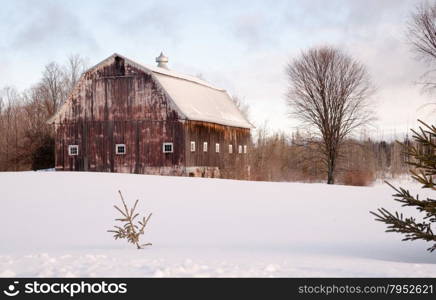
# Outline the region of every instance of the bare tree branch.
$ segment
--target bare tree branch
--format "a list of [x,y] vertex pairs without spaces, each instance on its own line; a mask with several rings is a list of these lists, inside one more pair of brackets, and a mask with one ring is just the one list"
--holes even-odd
[[342,142],[356,128],[367,125],[374,119],[368,99],[374,90],[365,67],[357,61],[346,55],[337,49],[326,47],[319,47],[303,52],[299,58],[293,60],[287,67],[287,74],[290,82],[290,86],[287,101],[292,110],[291,115],[299,119],[309,126],[315,128],[323,144],[323,152],[328,173],[327,183],[333,184],[336,164]]
[[[424,3],[417,7],[415,11],[412,15],[408,25],[408,29],[407,36],[412,48],[417,54],[419,59],[423,60],[433,66],[436,60],[436,3],[428,4],[430,3]],[[420,80],[418,83],[422,85],[424,91],[432,93],[436,88],[435,75],[435,71],[434,67],[422,75]]]

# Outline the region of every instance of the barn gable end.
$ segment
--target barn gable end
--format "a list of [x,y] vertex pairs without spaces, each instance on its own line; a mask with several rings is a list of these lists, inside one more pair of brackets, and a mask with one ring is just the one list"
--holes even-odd
[[124,119],[133,120],[167,120],[184,119],[185,117],[151,73],[137,67],[137,65],[117,55],[112,56],[86,71],[81,77],[78,83],[70,96],[56,114],[50,119],[49,123],[61,123],[66,120],[76,120],[81,119],[89,121],[100,120],[120,120]]

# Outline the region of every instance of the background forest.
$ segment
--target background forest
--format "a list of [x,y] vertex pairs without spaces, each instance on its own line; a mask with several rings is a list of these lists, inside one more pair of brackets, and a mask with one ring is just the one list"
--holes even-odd
[[[10,87],[5,87],[0,90],[0,171],[16,171],[46,169],[54,167],[54,142],[52,128],[46,122],[50,117],[62,104],[86,67],[86,60],[78,55],[74,55],[69,57],[64,65],[54,62],[48,63],[42,73],[41,80],[34,86],[22,92]],[[242,173],[236,169],[223,174],[224,178],[245,179],[260,181],[292,181],[313,182],[325,180],[326,173],[324,169],[323,159],[317,139],[308,132],[298,130],[290,132],[273,132],[269,130],[267,124],[257,126],[253,133],[253,144],[249,153],[250,165],[250,178],[242,178]],[[374,139],[362,133],[360,137],[350,138],[346,140],[339,157],[338,166],[338,183],[349,185],[368,185],[376,179],[397,177],[406,172],[405,158],[400,145],[393,140]],[[234,96],[235,103],[247,117],[251,119],[249,115],[249,105],[245,102]],[[251,121],[256,124],[256,120]]]

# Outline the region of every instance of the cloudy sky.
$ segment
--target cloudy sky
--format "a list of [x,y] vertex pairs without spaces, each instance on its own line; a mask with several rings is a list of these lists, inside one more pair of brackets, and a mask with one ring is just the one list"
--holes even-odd
[[153,65],[155,57],[162,51],[170,58],[169,67],[179,72],[195,75],[200,74],[207,80],[246,100],[251,108],[251,118],[255,124],[260,125],[266,122],[271,129],[289,131],[298,126],[298,121],[289,119],[285,98],[287,83],[285,71],[286,64],[303,50],[314,46],[329,45],[341,48],[365,64],[377,88],[374,98],[378,120],[372,129],[372,134],[383,137],[399,134],[416,125],[417,116],[430,121],[430,115],[420,106],[431,101],[431,96],[423,94],[415,83],[427,66],[415,59],[405,37],[407,21],[419,0],[353,0],[243,1],[236,0],[228,1],[146,1],[142,0],[104,1],[18,1],[3,1],[0,13],[0,87],[8,85],[23,90],[38,81],[44,65],[52,61],[64,62],[68,55],[77,53],[88,59],[90,66],[116,52],[146,65]]

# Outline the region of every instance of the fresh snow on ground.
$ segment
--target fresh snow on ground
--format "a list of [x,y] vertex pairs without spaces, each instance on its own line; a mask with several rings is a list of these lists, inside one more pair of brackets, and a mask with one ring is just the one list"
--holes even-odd
[[[401,242],[401,235],[384,233],[385,225],[374,221],[368,211],[383,207],[395,210],[399,205],[391,199],[392,190],[384,183],[369,187],[330,186],[323,184],[254,182],[213,179],[79,172],[12,172],[0,174],[0,277],[45,276],[72,277],[76,276],[139,277],[149,276],[218,277],[240,276],[259,277],[293,277],[360,276],[364,277],[393,276],[436,277],[436,254],[425,251],[430,245],[423,242]],[[143,240],[154,245],[139,251],[123,240],[115,241],[107,230],[111,228],[117,215],[112,205],[120,204],[117,189],[122,191],[129,205],[140,198],[139,211],[154,213]],[[414,192],[424,195],[417,185],[402,182]]]

